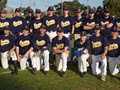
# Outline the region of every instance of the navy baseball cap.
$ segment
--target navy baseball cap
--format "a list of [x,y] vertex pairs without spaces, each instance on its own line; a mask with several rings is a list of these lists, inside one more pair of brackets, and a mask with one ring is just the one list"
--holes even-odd
[[93,8],[92,10],[91,8],[89,11],[89,14],[93,14],[94,12]]
[[25,30],[29,31],[29,27],[27,26],[25,26],[23,30]]
[[118,32],[118,29],[115,25],[112,29],[112,32]]
[[20,8],[16,8],[15,11],[16,12],[21,12]]
[[28,13],[33,13],[33,11],[34,10],[30,9],[29,8]]
[[47,26],[43,25],[39,28],[41,29],[44,28],[42,29],[46,29],[46,27]]
[[69,7],[64,7],[63,10],[69,10]]
[[57,31],[58,32],[63,32],[63,29],[62,28],[58,28]]
[[10,27],[5,27],[4,31],[5,30],[10,30]]
[[49,6],[47,11],[54,11],[54,8],[51,6]]
[[41,13],[41,10],[40,9],[36,9],[36,13]]
[[104,13],[109,13],[110,12],[109,9],[104,9]]
[[77,13],[81,13],[83,11],[81,9],[77,9]]
[[94,28],[94,30],[100,30],[100,26],[98,25],[97,24]]
[[83,36],[87,36],[87,35],[86,31],[82,31],[80,35]]
[[5,10],[1,10],[0,14],[1,13],[6,13],[6,11]]

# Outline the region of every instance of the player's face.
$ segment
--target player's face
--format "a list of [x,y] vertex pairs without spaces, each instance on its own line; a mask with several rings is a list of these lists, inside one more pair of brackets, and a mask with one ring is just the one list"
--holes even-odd
[[30,17],[34,14],[32,13],[28,13],[28,17],[29,15]]
[[36,17],[41,17],[41,13],[36,13]]
[[82,14],[83,13],[77,13],[77,15],[79,18]]
[[81,40],[84,41],[87,39],[87,36],[80,36]]
[[53,15],[54,13],[54,11],[48,11],[48,15]]
[[57,36],[60,37],[64,36],[63,35],[63,32],[57,32]]
[[94,17],[94,13],[92,13],[88,15],[90,16],[88,17],[93,18]]
[[104,13],[105,17],[109,17],[110,13]]
[[16,17],[17,16],[20,16],[21,14],[21,12],[15,12]]
[[69,10],[64,10],[63,14],[66,15],[70,14],[69,13]]
[[8,30],[4,30],[4,34],[7,35],[9,35],[10,31]]
[[111,33],[113,38],[114,38],[118,36],[118,32],[113,32]]
[[95,34],[100,34],[100,30],[95,30]]
[[40,31],[41,34],[45,34],[46,30],[47,29],[41,28]]
[[1,17],[4,18],[6,17],[6,14],[5,13],[1,13]]
[[26,36],[30,33],[29,32],[28,30],[23,30],[23,35]]

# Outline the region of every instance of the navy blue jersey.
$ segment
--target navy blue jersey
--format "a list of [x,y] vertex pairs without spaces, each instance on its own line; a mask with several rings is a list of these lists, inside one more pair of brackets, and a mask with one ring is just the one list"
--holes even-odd
[[30,17],[29,15],[27,18],[26,16],[26,20],[27,26],[29,26],[30,27],[32,20],[35,19],[35,16]]
[[64,33],[71,33],[72,31],[72,27],[74,24],[74,18],[70,16],[67,17],[61,16],[59,19],[60,22],[59,23],[60,27],[64,30]]
[[33,19],[31,23],[31,27],[30,27],[33,31],[33,33],[39,33],[39,30],[42,25],[42,19],[35,19],[37,18]]
[[75,17],[74,20],[75,18],[75,29],[74,33],[76,34],[80,34],[83,30],[83,26],[84,18],[77,19],[79,18]]
[[114,25],[120,27],[120,18],[117,18],[115,21]]
[[57,29],[57,25],[59,24],[59,20],[57,16],[56,15],[50,16],[48,16],[48,15],[44,17],[43,20],[43,24],[46,25],[46,29],[48,32],[52,31],[56,31]]
[[34,50],[36,51],[44,49],[42,48],[46,46],[48,50],[50,45],[50,40],[48,35],[45,34],[44,36],[40,36],[40,34],[37,34],[33,36],[33,41],[32,39]]
[[54,39],[53,37],[52,43],[52,47],[55,47],[59,50],[61,50],[68,46],[69,46],[69,42],[67,38],[64,36],[62,36],[64,37],[60,40],[59,41],[57,35]]
[[10,19],[8,18],[4,18],[6,19],[0,19],[0,31],[2,31],[3,32],[5,28],[5,27],[9,27],[10,25]]
[[12,35],[4,36],[6,35],[1,35],[0,38],[0,52],[4,52],[8,51],[13,48],[13,47],[15,44],[15,37]]
[[33,46],[31,40],[31,36],[30,35],[26,36],[22,36],[24,35],[20,36],[19,36],[16,41],[16,46],[19,47],[19,54],[22,55],[23,55]]
[[107,39],[103,36],[101,35],[97,37],[94,35],[89,38],[91,45],[91,53],[95,55],[99,55],[104,53],[104,49],[107,45],[108,47],[108,44]]
[[111,17],[107,18],[101,18],[103,19],[99,20],[99,23],[102,27],[103,25],[105,29],[100,31],[102,32],[101,33],[107,37],[109,37],[111,34],[111,28],[107,28],[107,26],[109,23],[113,23],[114,25],[114,21],[113,18],[109,18]]
[[91,41],[87,40],[82,44],[80,39],[77,39],[74,43],[74,50],[84,50],[85,49],[90,50],[90,42]]
[[[93,18],[95,19],[86,18],[84,21],[84,26],[89,25],[93,25],[98,24],[97,19]],[[88,30],[84,30],[89,34],[93,34],[94,32],[94,30],[92,29]]]
[[120,38],[113,39],[111,38],[108,40],[109,42],[108,55],[108,56],[113,57],[118,57],[120,54]]

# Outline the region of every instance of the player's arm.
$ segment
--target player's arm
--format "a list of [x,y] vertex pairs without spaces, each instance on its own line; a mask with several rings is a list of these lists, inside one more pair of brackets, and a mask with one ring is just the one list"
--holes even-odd
[[64,46],[63,52],[67,54],[69,53],[68,46],[66,46],[65,48]]
[[94,28],[95,24],[93,25],[87,25],[83,26],[84,30],[89,30]]
[[72,33],[70,34],[74,34],[75,27],[76,26],[72,25]]
[[111,28],[113,25],[113,23],[109,23],[107,26],[107,28]]
[[61,50],[60,50],[55,47],[53,47],[53,53],[55,53],[59,54],[63,53],[63,49]]
[[18,61],[20,61],[21,60],[19,52],[19,48],[20,47],[16,46],[16,52]]
[[24,57],[26,57],[27,58],[29,53],[32,51],[33,51],[33,47],[32,47],[25,53]]
[[15,49],[15,44],[9,51],[10,53],[14,51]]
[[103,60],[106,56],[108,51],[108,46],[107,46],[104,48],[104,52],[101,57]]

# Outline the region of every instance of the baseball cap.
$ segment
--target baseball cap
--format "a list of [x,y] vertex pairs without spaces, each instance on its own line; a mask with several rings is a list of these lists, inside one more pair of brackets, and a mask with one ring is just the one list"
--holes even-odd
[[28,13],[33,13],[33,11],[34,10],[30,9],[29,8]]
[[112,32],[118,32],[118,29],[115,25],[112,29]]
[[47,26],[43,25],[39,28],[41,29],[44,28],[42,29],[46,29],[46,27]]
[[94,28],[94,30],[100,30],[100,26],[98,25],[97,24]]
[[58,28],[57,31],[58,32],[63,32],[63,29],[62,28]]
[[21,12],[20,8],[16,8],[15,11],[16,12]]
[[5,27],[4,31],[5,30],[10,30],[10,27]]
[[77,9],[77,13],[81,13],[83,11],[81,9]]
[[29,27],[27,26],[25,26],[23,30],[25,30],[29,31]]
[[54,8],[51,6],[49,6],[47,11],[54,11]]
[[86,31],[82,31],[80,35],[83,36],[87,36],[87,35]]
[[41,13],[41,10],[40,9],[36,9],[36,13]]
[[94,12],[93,8],[92,10],[91,8],[89,11],[89,14],[93,14]]
[[6,11],[5,10],[1,10],[0,14],[1,13],[6,13]]
[[104,13],[109,13],[110,12],[109,9],[104,9]]
[[69,6],[68,8],[67,6],[62,9],[64,10],[69,10]]

